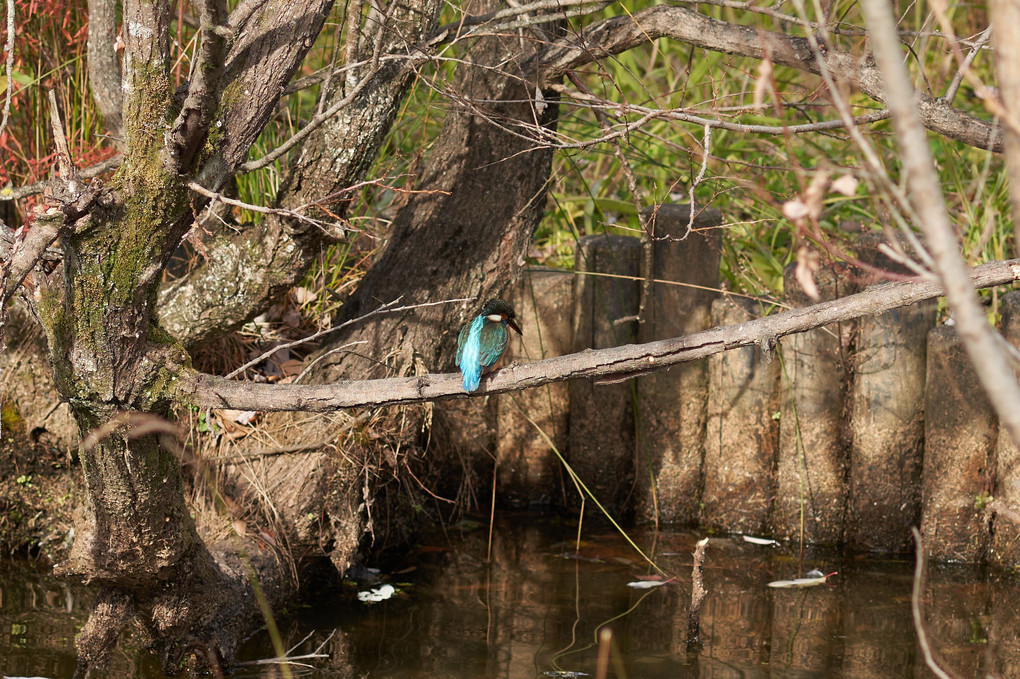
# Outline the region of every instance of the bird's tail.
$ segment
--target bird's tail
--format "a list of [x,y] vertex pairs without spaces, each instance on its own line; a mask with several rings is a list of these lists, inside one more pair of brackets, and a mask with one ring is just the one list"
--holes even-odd
[[479,387],[481,374],[481,366],[476,361],[474,364],[470,364],[462,367],[463,377],[463,387],[466,391],[471,392],[475,390]]

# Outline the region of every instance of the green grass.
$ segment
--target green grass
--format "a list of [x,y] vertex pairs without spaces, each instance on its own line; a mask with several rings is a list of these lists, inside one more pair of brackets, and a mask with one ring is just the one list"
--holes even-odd
[[[905,221],[872,182],[863,181],[855,197],[828,195],[814,236],[801,235],[781,213],[783,203],[801,194],[818,171],[864,173],[861,155],[843,131],[787,136],[752,135],[716,129],[712,133],[707,173],[693,192],[698,205],[718,208],[724,216],[723,278],[732,289],[755,294],[781,294],[783,270],[803,242],[822,250],[818,234],[833,250],[853,255],[857,236],[846,225],[869,231]],[[591,233],[640,234],[637,207],[618,153],[635,177],[643,205],[659,202],[686,202],[690,184],[701,168],[702,127],[658,118],[613,142],[555,153],[547,212],[535,236],[530,262],[571,268],[576,239]],[[577,71],[588,90],[621,106],[609,113],[612,124],[638,119],[626,106],[676,107],[708,117],[776,126],[836,118],[820,78],[777,66],[772,74],[781,105],[751,111],[760,61],[696,49],[662,39]],[[15,107],[6,137],[0,141],[8,156],[0,181],[18,186],[46,176],[50,146],[43,85],[56,87],[65,111],[68,134],[80,165],[112,152],[112,143],[100,136],[99,116],[89,97],[84,55],[85,0],[74,0],[72,11],[53,1],[25,18],[19,36]],[[436,137],[448,104],[438,88],[459,65],[451,59],[424,66],[368,177],[378,182],[362,188],[347,218],[366,233],[331,249],[315,266],[304,284],[311,289],[351,287],[359,278]],[[1011,257],[1016,250],[1007,182],[1000,157],[931,135],[931,143],[950,212],[960,232],[965,256],[972,263]],[[938,26],[923,4],[903,4],[902,29],[930,32],[906,38],[918,85],[941,95],[956,72],[955,62],[945,40],[929,35]],[[302,127],[316,113],[317,86],[289,97],[252,148],[251,158],[263,156]],[[266,168],[237,178],[241,201],[272,205],[292,153]],[[603,132],[590,108],[564,102],[558,129],[564,140],[591,140]],[[862,53],[863,37],[852,29],[864,24],[853,0],[838,0],[832,7],[842,33],[831,35],[830,47]],[[317,72],[336,54],[344,7],[338,4],[299,75]],[[703,5],[697,10],[719,19],[802,36],[803,29],[759,14]],[[888,120],[863,130],[880,155],[893,181],[900,181],[895,138]],[[980,6],[951,7],[948,14],[958,35],[971,36],[984,28],[988,20]],[[195,45],[195,30],[175,27],[175,76],[185,78]],[[603,14],[571,20],[572,31],[610,15],[632,14],[648,4],[633,0],[612,5]],[[954,103],[981,118],[991,118],[966,83]],[[990,54],[983,53],[974,61],[974,74],[986,84],[994,84]],[[876,110],[877,103],[854,93],[849,98],[857,114]],[[320,294],[314,314],[333,314],[338,302]],[[261,214],[236,209],[238,222],[258,222]],[[463,56],[463,46],[442,52],[453,59]],[[459,15],[447,5],[443,21],[454,21]]]

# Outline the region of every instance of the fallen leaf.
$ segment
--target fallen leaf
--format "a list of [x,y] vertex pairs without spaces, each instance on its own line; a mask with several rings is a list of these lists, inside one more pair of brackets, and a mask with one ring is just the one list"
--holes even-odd
[[745,535],[741,536],[744,541],[752,544],[761,545],[777,546],[779,544],[775,539],[761,538]]
[[627,583],[627,586],[636,589],[649,589],[661,586],[668,582],[664,580],[660,581],[650,580],[641,580]]
[[816,577],[802,578],[791,580],[779,580],[768,583],[768,586],[774,588],[804,588],[816,586],[826,583],[828,578],[836,575],[838,573],[834,572],[827,575],[820,575]]

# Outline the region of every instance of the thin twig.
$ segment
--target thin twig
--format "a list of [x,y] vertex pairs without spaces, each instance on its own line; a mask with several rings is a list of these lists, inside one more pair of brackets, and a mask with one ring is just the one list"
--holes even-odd
[[[598,0],[582,0],[581,4],[571,9],[543,14],[537,14],[499,23],[485,25],[484,29],[466,33],[447,30],[434,32],[431,37],[415,45],[408,46],[406,52],[391,54],[379,54],[378,64],[396,61],[406,61],[410,67],[414,67],[426,61],[456,61],[437,57],[433,52],[436,48],[444,45],[448,47],[470,38],[477,38],[486,36],[505,37],[502,33],[512,30],[592,14],[603,9],[605,3]],[[288,95],[319,84],[339,74],[351,72],[372,63],[372,59],[346,62],[343,66],[322,70],[295,80],[285,88],[284,94]],[[526,14],[534,5],[524,5],[515,8],[510,12],[511,16],[519,13]],[[465,22],[455,21],[446,26],[460,25]]]
[[[613,143],[613,150],[626,180],[629,193],[635,205],[635,213],[639,219],[641,243],[643,250],[644,272],[637,315],[633,318],[617,319],[613,325],[636,320],[641,323],[645,322],[645,310],[651,295],[652,281],[654,274],[654,219],[646,218],[642,209],[646,194],[640,187],[623,149],[620,138],[616,138]],[[592,111],[600,128],[605,132],[610,132],[611,126],[606,111],[601,108],[593,107]],[[592,92],[576,74],[570,72],[568,76],[574,84],[590,96]]]
[[11,105],[13,89],[13,73],[15,46],[15,0],[7,0],[7,7],[6,36],[5,49],[7,53],[5,66],[6,82],[6,90],[2,121],[0,121],[0,134],[4,131],[8,123]]
[[[638,119],[616,125],[613,130],[597,137],[575,142],[550,140],[550,131],[537,129],[533,125],[521,124],[516,127],[526,128],[527,134],[506,126],[475,104],[484,102],[473,102],[441,88],[435,88],[438,93],[457,100],[473,113],[484,118],[490,123],[511,135],[531,141],[543,147],[555,149],[586,149],[616,140],[642,128],[653,121],[664,119],[697,124],[702,127],[716,128],[747,134],[788,135],[848,128],[847,122],[842,119],[784,126],[745,124],[708,118],[674,109],[656,109],[628,104],[628,111],[644,114]],[[885,110],[850,118],[854,125],[866,125],[888,119],[891,114]],[[583,95],[561,85],[551,84],[548,88],[583,101]],[[597,98],[598,108],[619,111],[620,105]]]
[[916,545],[916,560],[911,599],[913,620],[916,634],[927,666],[939,679],[955,679],[939,666],[932,653],[927,637],[921,605],[921,594],[923,579],[925,571],[925,556],[922,538],[920,533],[916,527],[912,527],[911,531]]
[[[19,200],[29,196],[42,193],[50,182],[46,180],[12,189],[0,189],[0,201],[8,201]],[[118,154],[108,159],[86,168],[82,169],[77,173],[80,179],[91,179],[103,173],[117,168],[123,163],[124,157]]]
[[[578,68],[659,38],[675,40],[705,49],[759,59],[770,55],[775,65],[789,67],[823,75],[832,94],[837,93],[833,79],[839,79],[841,88],[858,89],[875,101],[883,101],[890,93],[878,70],[855,55],[828,47],[823,52],[807,20],[806,36],[801,38],[720,21],[683,7],[661,4],[626,15],[614,17],[595,23],[572,35],[566,36],[550,44],[526,65],[525,73],[536,73],[542,86],[558,81],[565,71]],[[993,130],[993,125],[956,109],[946,102],[921,93],[920,104],[924,124],[934,132],[978,148],[1002,149],[1002,134]]]
[[334,445],[334,438],[290,446],[283,446],[254,451],[247,453],[239,453],[208,458],[208,462],[218,464],[228,464],[243,461],[248,461],[281,455],[294,454],[308,452],[320,452],[328,446]]
[[377,315],[406,311],[426,307],[459,302],[472,301],[473,298],[460,298],[395,307],[393,306],[399,303],[402,297],[400,297],[356,318],[348,320],[338,325],[318,331],[306,337],[286,343],[274,346],[263,354],[253,359],[226,375],[224,379],[232,379],[251,367],[266,359],[282,349],[287,349],[313,341],[330,333],[340,330],[353,324],[361,322]]
[[978,34],[977,38],[954,77],[943,96],[946,101],[952,102],[956,95],[961,85],[975,58],[991,37],[991,25]]
[[[438,28],[428,42],[432,44],[441,36],[454,35],[456,40],[466,37],[478,37],[471,29],[482,26],[487,30],[503,30],[555,20],[565,7],[578,6],[593,7],[592,11],[597,11],[610,4],[610,0],[539,0],[535,2],[509,7],[479,15],[465,15]],[[509,18],[516,20],[523,18],[528,22],[522,25],[499,24],[499,20]],[[538,14],[544,10],[553,10],[553,14]],[[534,17],[526,17],[530,14],[538,15]]]
[[[210,213],[217,201],[229,205],[264,214],[268,214],[285,217],[309,224],[321,229],[330,234],[335,233],[337,222],[328,222],[312,218],[298,212],[282,208],[274,208],[247,203],[226,196],[222,194],[208,189],[191,180],[187,186],[193,191],[213,200],[207,208]],[[345,220],[342,227],[346,231],[358,231]]]
[[697,176],[691,183],[689,187],[689,220],[685,234],[678,239],[681,241],[685,240],[689,235],[693,229],[696,213],[694,190],[704,180],[708,167],[708,161],[710,156],[711,140],[711,125],[705,125],[702,146],[702,162],[700,170]]

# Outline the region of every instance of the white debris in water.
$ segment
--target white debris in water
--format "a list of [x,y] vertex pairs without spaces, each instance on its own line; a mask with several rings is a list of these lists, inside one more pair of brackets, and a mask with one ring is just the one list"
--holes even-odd
[[368,603],[380,602],[389,599],[396,593],[396,589],[391,584],[386,584],[374,589],[370,591],[362,591],[357,594],[360,601]]

